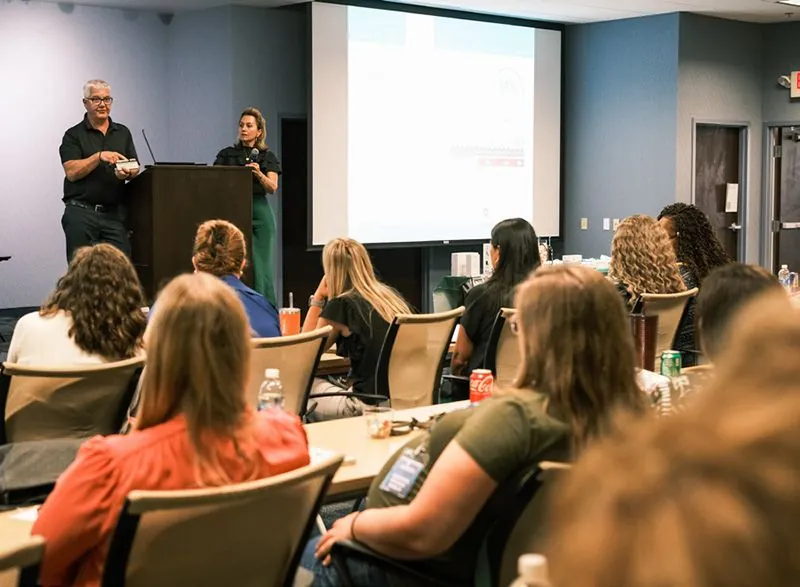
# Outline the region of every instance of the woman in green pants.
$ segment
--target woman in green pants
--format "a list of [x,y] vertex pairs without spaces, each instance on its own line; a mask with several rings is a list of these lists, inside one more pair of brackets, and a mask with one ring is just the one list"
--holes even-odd
[[238,142],[232,146],[224,148],[218,153],[214,165],[245,166],[251,168],[253,175],[253,220],[252,257],[255,281],[254,288],[272,303],[277,306],[274,282],[275,219],[266,195],[275,193],[278,188],[279,176],[282,172],[279,160],[266,144],[266,122],[260,111],[252,107],[247,109],[240,115]]

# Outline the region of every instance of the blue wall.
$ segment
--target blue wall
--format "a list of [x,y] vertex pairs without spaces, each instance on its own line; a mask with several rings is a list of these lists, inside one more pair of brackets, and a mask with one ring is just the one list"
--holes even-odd
[[169,85],[165,97],[169,106],[170,149],[168,155],[155,154],[161,160],[202,162],[213,163],[217,151],[235,141],[237,131],[236,120],[232,114],[233,97],[231,7],[221,7],[209,10],[181,13],[175,16],[169,27],[169,47],[164,57],[168,63]]
[[[567,27],[565,39],[564,216],[564,252],[595,256],[609,252],[612,232],[602,230],[602,218],[622,218],[634,213],[656,214],[664,204],[674,201],[676,184],[676,122],[678,106],[678,54],[679,14]],[[581,217],[589,218],[589,230],[580,230]]]

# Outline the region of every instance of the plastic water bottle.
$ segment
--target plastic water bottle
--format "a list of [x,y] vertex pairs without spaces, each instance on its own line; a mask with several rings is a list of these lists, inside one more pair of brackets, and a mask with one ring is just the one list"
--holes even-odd
[[781,284],[787,291],[791,292],[791,283],[790,272],[787,264],[783,264],[777,275],[778,279]]
[[280,378],[280,373],[279,369],[271,368],[265,369],[265,377],[260,387],[258,395],[258,411],[270,409],[283,409],[284,405],[284,397],[282,384]]
[[518,562],[518,570],[519,576],[517,580],[512,583],[511,587],[550,587],[548,572],[547,561],[544,556],[536,554],[526,554],[519,557]]

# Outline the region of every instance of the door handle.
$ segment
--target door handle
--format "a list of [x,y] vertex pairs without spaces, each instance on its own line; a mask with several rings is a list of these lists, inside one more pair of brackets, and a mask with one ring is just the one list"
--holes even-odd
[[784,230],[791,230],[800,229],[800,222],[782,222],[781,225],[781,229]]
[[736,232],[742,230],[742,225],[738,224],[737,225],[734,221],[728,228],[730,230]]

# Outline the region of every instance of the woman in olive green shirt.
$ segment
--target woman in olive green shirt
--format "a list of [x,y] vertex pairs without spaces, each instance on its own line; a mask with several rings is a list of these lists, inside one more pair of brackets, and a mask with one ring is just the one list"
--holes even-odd
[[[496,488],[514,473],[543,460],[565,460],[609,428],[611,414],[615,407],[643,411],[644,399],[635,382],[634,350],[625,307],[614,286],[596,271],[579,267],[556,266],[539,269],[520,287],[517,296],[517,324],[522,362],[515,388],[483,402],[479,406],[444,416],[427,435],[413,441],[415,456],[422,466],[417,480],[407,493],[388,483],[393,462],[388,464],[370,488],[367,510],[341,518],[315,545],[316,563],[307,556],[302,563],[316,573],[316,585],[339,585],[337,575],[328,565],[331,545],[340,539],[355,539],[384,554],[399,559],[426,559],[457,583],[465,581],[458,561],[480,537],[470,535],[469,526]],[[392,584],[380,570],[361,562],[350,564],[355,582],[371,587]]]

